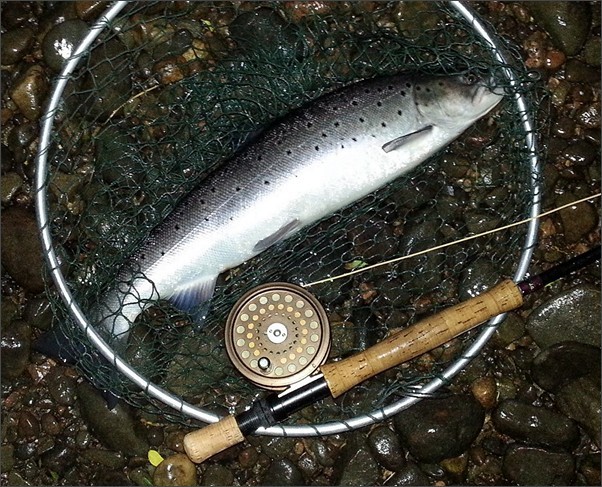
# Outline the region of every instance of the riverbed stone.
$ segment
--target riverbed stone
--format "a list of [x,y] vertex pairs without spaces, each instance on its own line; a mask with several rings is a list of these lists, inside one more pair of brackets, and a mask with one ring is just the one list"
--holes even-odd
[[195,464],[184,454],[178,453],[167,458],[158,465],[153,475],[153,485],[160,486],[194,486],[198,485],[197,473]]
[[564,386],[556,395],[555,402],[558,408],[562,413],[578,422],[598,446],[601,446],[601,415],[602,411],[601,404],[600,372],[581,377]]
[[400,444],[399,439],[395,432],[385,425],[380,425],[373,429],[368,436],[367,442],[372,454],[379,464],[391,471],[399,471],[406,463],[403,450]]
[[526,3],[527,6],[537,23],[544,27],[549,34],[556,46],[563,50],[566,55],[572,56],[578,53],[581,49],[588,35],[591,23],[591,7],[588,2],[568,2],[564,1],[544,2],[538,2],[532,1]]
[[2,65],[8,65],[15,64],[23,58],[33,43],[34,35],[33,31],[27,27],[20,27],[14,30],[10,30],[2,34],[2,42],[0,46],[0,60]]
[[[570,206],[559,211],[560,218],[567,243],[577,243],[596,227],[598,220],[597,211],[591,203],[586,202]],[[556,198],[556,205],[561,206],[570,203],[579,198],[575,195],[568,192]]]
[[543,389],[555,393],[561,388],[578,378],[593,373],[600,375],[602,357],[600,348],[592,345],[571,341],[557,343],[545,349],[534,358],[531,367],[531,377]]
[[36,221],[32,212],[23,208],[14,206],[3,211],[1,215],[2,224],[1,241],[1,258],[3,267],[19,285],[32,293],[36,294],[44,290],[44,283],[42,271],[45,264]]
[[375,485],[379,477],[379,470],[377,462],[372,456],[367,446],[363,445],[358,447],[352,442],[344,448],[343,457],[338,485],[346,486],[365,485]]
[[67,20],[53,27],[45,36],[42,42],[42,50],[45,63],[52,69],[57,72],[61,70],[66,60],[70,58],[81,41],[87,33],[89,29],[88,25],[80,20],[76,19],[74,20]]
[[543,449],[515,444],[510,446],[504,456],[503,463],[503,472],[508,480],[519,485],[572,485],[574,478],[574,461],[572,456],[568,453],[549,452]]
[[11,98],[22,114],[28,119],[32,121],[38,120],[42,112],[43,101],[48,89],[48,84],[42,66],[34,65],[28,68],[14,83],[10,92]]
[[129,455],[145,455],[148,449],[148,443],[139,436],[135,429],[135,424],[131,409],[122,403],[118,403],[112,410],[108,409],[106,402],[99,392],[85,381],[77,385],[77,391],[82,417],[99,441],[112,450],[119,451]]
[[543,445],[554,447],[563,447],[569,449],[573,447],[578,443],[580,434],[576,423],[565,416],[545,408],[538,407],[515,400],[505,400],[497,407],[492,416],[493,423],[498,431],[524,443]]
[[526,326],[528,332],[538,345],[542,348],[547,348],[554,344],[569,340],[596,346],[600,346],[600,317],[601,313],[600,294],[600,289],[588,284],[581,284],[553,296],[533,311],[528,318]]
[[15,320],[8,323],[2,323],[2,333],[0,349],[1,371],[2,378],[7,379],[14,379],[20,376],[25,370],[29,363],[29,359],[31,344],[31,333],[29,325],[25,321],[19,320]]
[[262,480],[262,485],[271,486],[291,486],[304,485],[305,483],[302,474],[295,464],[290,460],[286,458],[280,458],[271,463]]
[[413,462],[408,462],[402,469],[397,472],[386,481],[384,485],[389,486],[421,486],[430,485],[431,482],[428,476]]
[[224,466],[220,464],[209,464],[203,474],[201,484],[199,485],[206,486],[228,486],[234,484],[234,476],[231,470]]
[[467,450],[477,436],[483,424],[485,416],[484,410],[474,397],[470,395],[446,395],[445,397],[425,399],[396,415],[394,419],[395,427],[400,437],[402,446],[406,447],[414,457],[421,461],[428,462],[437,462],[443,459],[458,456]]

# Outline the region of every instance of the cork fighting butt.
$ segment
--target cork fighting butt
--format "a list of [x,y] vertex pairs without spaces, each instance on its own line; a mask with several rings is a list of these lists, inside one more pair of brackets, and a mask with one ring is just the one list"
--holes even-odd
[[215,423],[211,424],[205,427],[190,433],[185,436],[183,441],[185,450],[190,460],[196,463],[200,463],[214,455],[222,451],[243,441],[244,437],[240,429],[234,416],[228,416]]

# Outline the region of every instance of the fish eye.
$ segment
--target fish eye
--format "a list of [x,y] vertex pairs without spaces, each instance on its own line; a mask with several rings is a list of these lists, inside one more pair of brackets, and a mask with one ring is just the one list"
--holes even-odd
[[468,85],[473,85],[478,82],[478,78],[479,79],[474,73],[469,73],[465,75],[464,74],[463,79],[464,83]]

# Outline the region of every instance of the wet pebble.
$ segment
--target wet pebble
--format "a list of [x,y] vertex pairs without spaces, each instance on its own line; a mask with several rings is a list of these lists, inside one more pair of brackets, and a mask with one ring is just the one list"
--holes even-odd
[[176,454],[167,458],[158,465],[153,475],[153,485],[160,486],[194,486],[198,483],[196,467],[185,454]]
[[333,445],[328,442],[318,439],[310,442],[310,449],[313,454],[316,458],[319,464],[325,467],[333,467],[338,459],[339,451]]
[[127,463],[123,454],[116,452],[100,449],[87,449],[82,454],[85,459],[101,465],[110,469],[122,469]]
[[435,462],[447,458],[458,456],[467,450],[478,434],[483,424],[485,415],[482,407],[472,396],[460,395],[446,395],[445,397],[422,400],[417,404],[397,414],[394,419],[394,423],[403,445],[407,448],[413,456],[422,461],[429,462]]
[[554,344],[570,340],[592,345],[599,346],[600,340],[600,315],[601,311],[600,298],[600,289],[592,285],[581,284],[558,294],[549,299],[537,308],[529,315],[526,326],[528,332],[540,348],[547,348]]
[[19,437],[23,439],[30,440],[36,439],[40,433],[40,423],[37,417],[30,411],[26,410],[19,415],[19,419],[17,428]]
[[41,426],[43,431],[49,435],[54,436],[58,435],[63,430],[62,426],[53,414],[49,413],[44,413],[41,417]]
[[580,423],[599,448],[601,445],[601,417],[600,372],[581,377],[562,387],[556,395],[555,400],[556,405],[562,413]]
[[497,395],[498,397],[497,385],[494,377],[490,376],[485,376],[477,379],[471,384],[471,390],[473,395],[485,410],[491,410],[497,403]]
[[408,462],[401,470],[397,472],[386,481],[384,485],[389,486],[423,486],[432,484],[429,478],[414,462]]
[[33,65],[26,70],[14,83],[10,92],[11,98],[22,114],[28,119],[35,122],[41,115],[44,98],[47,92],[48,84],[42,67],[37,65]]
[[600,69],[589,66],[585,63],[571,57],[566,63],[565,68],[565,79],[570,82],[593,83],[600,79]]
[[0,176],[0,199],[3,204],[7,204],[11,202],[16,194],[20,191],[23,185],[23,180],[20,175],[14,172],[9,172]]
[[262,485],[271,486],[280,486],[278,485],[288,486],[305,485],[304,479],[300,471],[292,461],[286,458],[280,458],[271,463],[262,480]]
[[600,374],[601,366],[601,353],[600,348],[592,345],[576,342],[566,341],[557,343],[541,351],[534,359],[531,366],[531,376],[537,385],[546,390],[555,393],[562,387],[579,378],[592,373]]
[[600,36],[594,36],[589,38],[584,47],[583,53],[584,59],[587,64],[591,66],[595,66],[599,67],[601,63],[601,40]]
[[[595,208],[590,202],[584,202],[577,205],[573,205],[563,209],[559,213],[567,243],[575,243],[585,236],[595,228],[598,222],[598,216]],[[555,198],[557,206],[567,204],[578,199],[573,193],[566,193]]]
[[[7,379],[13,379],[19,377],[25,370],[29,363],[29,359],[31,343],[31,333],[29,325],[24,321],[16,320],[9,323],[2,323],[2,335],[0,348],[1,372],[2,378]],[[3,229],[3,234],[7,231]]]
[[494,265],[490,259],[482,258],[477,258],[461,273],[460,283],[459,296],[462,301],[475,297],[496,284],[499,271]]
[[525,332],[525,322],[521,316],[517,313],[509,312],[503,322],[498,326],[492,338],[492,342],[501,347],[506,347],[523,336]]
[[375,485],[379,477],[379,470],[378,465],[367,447],[362,445],[358,447],[356,442],[350,441],[343,450],[343,457],[339,466],[341,470],[338,485],[346,486],[363,485]]
[[468,210],[464,212],[464,218],[468,231],[474,234],[489,231],[499,226],[500,218],[491,213],[480,210]]
[[61,70],[65,61],[69,59],[89,29],[87,24],[81,20],[67,20],[53,27],[45,36],[42,42],[42,52],[45,63],[52,69],[57,72]]
[[592,164],[598,157],[598,149],[591,144],[584,140],[579,141],[567,146],[556,159],[558,163],[564,166],[576,165],[579,166],[584,166]]
[[84,382],[77,385],[77,393],[83,419],[97,438],[106,446],[113,450],[120,451],[128,455],[145,455],[148,449],[148,444],[135,433],[135,423],[130,409],[120,402],[113,410],[109,410],[103,397],[89,384]]
[[229,486],[234,484],[234,476],[231,470],[224,466],[220,464],[212,464],[207,466],[206,470],[203,473],[202,480],[200,485],[205,486]]
[[591,23],[591,6],[586,2],[569,2],[556,1],[552,2],[526,2],[527,6],[534,18],[537,24],[542,25],[550,35],[555,45],[561,49],[567,56],[572,56],[578,53],[581,49],[588,35]]
[[492,415],[493,423],[498,431],[520,441],[531,444],[570,449],[579,442],[579,431],[575,422],[563,415],[542,407],[538,407],[515,400],[506,400],[501,403]]
[[368,436],[367,442],[372,454],[379,464],[391,471],[398,471],[405,466],[406,462],[403,450],[400,444],[399,439],[395,433],[390,428],[385,425],[380,425],[373,429]]
[[14,462],[14,446],[11,444],[5,444],[0,447],[0,471],[4,473],[9,471],[13,468]]
[[509,447],[503,459],[503,471],[508,480],[519,485],[572,485],[574,478],[574,461],[572,456],[568,453],[563,453],[549,452],[543,449],[515,444]]
[[42,465],[47,468],[56,472],[63,472],[75,464],[79,454],[65,445],[61,444],[57,444],[52,448],[43,454],[42,453],[41,459]]
[[67,406],[75,404],[76,392],[76,381],[75,377],[67,373],[65,367],[54,367],[47,377],[48,390],[56,403]]
[[41,245],[38,234],[37,224],[33,213],[21,207],[12,207],[2,212],[1,255],[2,264],[6,270],[16,282],[27,290],[36,294],[44,290],[44,283],[42,271],[45,264],[42,253]]
[[21,28],[10,30],[2,34],[2,42],[0,46],[0,60],[2,65],[8,65],[15,64],[23,58],[33,43],[34,36],[34,32],[27,27],[21,27]]
[[51,326],[53,315],[49,300],[44,297],[37,297],[35,298],[29,299],[24,308],[24,319],[32,326],[45,331],[49,330]]

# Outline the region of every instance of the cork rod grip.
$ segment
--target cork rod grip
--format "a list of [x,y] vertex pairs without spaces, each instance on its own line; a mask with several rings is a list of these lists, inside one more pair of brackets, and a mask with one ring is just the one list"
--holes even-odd
[[183,442],[186,453],[191,460],[196,463],[200,463],[214,455],[222,451],[243,441],[244,437],[241,432],[234,416],[226,416],[218,422],[209,425],[205,427],[185,435]]
[[505,280],[486,292],[425,319],[389,337],[364,351],[338,362],[331,362],[320,367],[333,397],[337,397],[367,379],[435,348],[497,315],[520,307],[523,302],[522,292],[512,280]]

